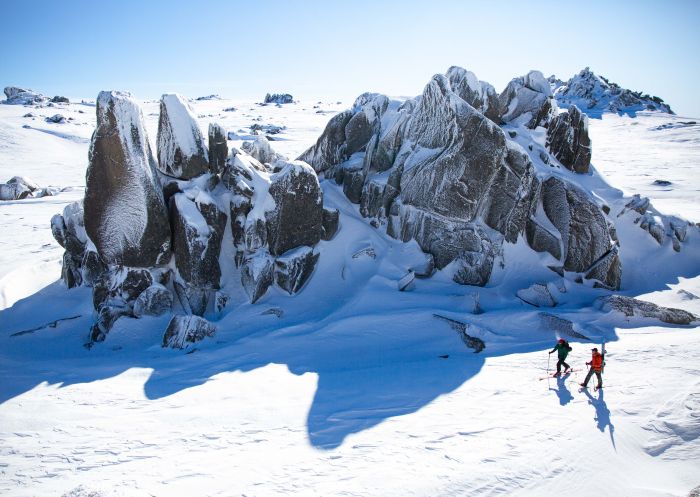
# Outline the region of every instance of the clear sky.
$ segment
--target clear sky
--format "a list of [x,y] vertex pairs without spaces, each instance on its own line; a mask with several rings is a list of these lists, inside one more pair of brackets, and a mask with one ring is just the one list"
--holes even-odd
[[0,85],[26,86],[50,95],[93,97],[102,89],[125,89],[146,100],[174,90],[191,97],[214,93],[233,98],[261,99],[266,92],[290,92],[297,98],[350,100],[365,91],[376,91],[395,96],[412,96],[420,93],[431,76],[455,64],[467,68],[501,91],[510,79],[535,68],[566,80],[585,66],[622,86],[660,96],[680,115],[700,117],[700,0],[632,1],[455,1],[442,0],[364,1],[225,0],[208,2],[170,0],[108,1],[55,1],[3,2],[0,17]]

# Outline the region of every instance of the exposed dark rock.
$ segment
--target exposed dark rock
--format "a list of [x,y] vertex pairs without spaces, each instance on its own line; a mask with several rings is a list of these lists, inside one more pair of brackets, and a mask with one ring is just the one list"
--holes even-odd
[[580,174],[588,173],[591,157],[591,143],[588,133],[588,120],[586,115],[581,113],[577,106],[571,105],[567,112],[563,112],[552,120],[547,131],[547,141],[546,145],[559,162],[568,169]]
[[39,104],[45,102],[48,98],[34,91],[11,86],[4,88],[4,92],[7,98],[5,102],[6,104],[21,105],[26,105]]
[[474,349],[475,353],[481,352],[485,347],[485,344],[483,340],[475,336],[472,336],[466,332],[477,328],[473,325],[465,323],[443,316],[434,313],[433,316],[447,322],[453,330],[457,332],[464,344],[469,348]]
[[92,250],[85,250],[81,263],[81,271],[83,284],[87,286],[92,287],[94,284],[108,268],[100,259],[96,251]]
[[382,215],[382,211],[384,198],[384,184],[374,181],[369,181],[364,185],[360,200],[360,212],[363,217],[376,217]]
[[81,260],[75,258],[67,251],[63,254],[61,277],[68,289],[82,285],[83,280],[80,263],[81,265]]
[[85,228],[104,263],[140,267],[148,267],[167,262],[170,248],[170,227],[154,160],[150,148],[140,108],[129,94],[117,92],[100,92],[97,101],[97,127],[93,135],[90,148],[84,204],[89,215],[85,216]]
[[313,246],[320,240],[322,232],[323,198],[317,176],[308,164],[298,161],[285,163],[281,171],[272,175],[269,193],[276,204],[274,209],[266,212],[267,230],[267,239],[270,253],[276,256],[284,253],[293,248],[304,245]]
[[122,266],[109,271],[104,272],[94,281],[93,288],[93,306],[97,311],[106,305],[115,305],[122,306],[133,305],[133,303],[140,295],[144,291],[153,284],[153,278],[149,270],[142,268],[131,268]]
[[320,254],[314,253],[313,248],[304,246],[293,249],[281,255],[275,260],[274,277],[275,283],[291,295],[300,291],[311,276],[319,258]]
[[571,321],[549,313],[542,312],[538,314],[543,327],[544,328],[554,332],[558,337],[567,336],[573,338],[590,341],[590,338],[574,330],[574,323]]
[[224,170],[229,153],[227,139],[227,134],[224,128],[220,125],[216,123],[210,123],[208,130],[209,162],[209,167],[212,173],[219,174]]
[[114,302],[109,305],[102,306],[98,311],[96,321],[91,330],[90,336],[91,342],[99,342],[103,341],[118,319],[124,316],[129,316],[131,313],[130,309],[126,306],[117,302]]
[[221,274],[218,260],[221,248],[221,243],[227,219],[226,214],[220,210],[209,196],[201,191],[196,200],[192,201],[184,194],[175,194],[170,201],[170,207],[173,237],[173,249],[176,265],[181,276],[187,283],[196,287],[218,288]]
[[158,144],[158,167],[164,173],[170,176],[181,179],[190,179],[209,171],[209,163],[207,150],[195,116],[186,100],[182,96],[175,94],[164,94],[160,101],[160,115],[157,140]]
[[134,302],[133,309],[133,313],[135,317],[150,316],[159,316],[171,310],[173,305],[173,296],[171,292],[161,284],[155,283],[143,291]]
[[359,204],[361,201],[365,176],[363,170],[346,170],[343,175],[343,190],[345,195],[352,203]]
[[70,102],[68,98],[63,96],[54,96],[51,100],[51,102],[56,103],[70,103]]
[[164,334],[163,339],[162,346],[177,349],[182,349],[186,348],[190,345],[200,341],[207,337],[212,337],[216,332],[216,326],[202,317],[190,315],[175,315],[172,318]]
[[45,118],[45,121],[51,123],[58,124],[62,124],[66,122],[66,118],[63,115],[59,114],[55,114],[55,115],[48,117]]
[[321,239],[326,240],[330,240],[334,237],[338,230],[339,224],[339,209],[329,209],[323,208],[322,217],[322,232]]
[[596,299],[595,304],[598,309],[609,312],[618,312],[627,317],[636,317],[657,319],[666,323],[678,325],[688,325],[698,320],[698,317],[689,312],[680,309],[668,308],[656,305],[650,302],[644,301],[621,295],[610,295]]
[[372,124],[368,119],[366,115],[363,111],[360,111],[354,114],[345,127],[346,147],[345,153],[349,156],[365,147],[372,136],[373,132]]
[[22,200],[26,198],[31,196],[32,192],[27,186],[19,183],[15,183],[13,184],[0,184],[0,201]]
[[585,275],[585,278],[599,281],[603,287],[611,289],[619,289],[621,284],[622,274],[621,262],[619,256],[619,251],[618,246],[615,246],[590,268]]

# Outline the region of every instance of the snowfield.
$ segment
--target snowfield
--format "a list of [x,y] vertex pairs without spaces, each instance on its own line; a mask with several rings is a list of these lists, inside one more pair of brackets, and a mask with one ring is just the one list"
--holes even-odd
[[[340,209],[340,230],[334,239],[318,243],[321,256],[313,278],[294,298],[275,288],[253,305],[239,295],[216,323],[218,334],[183,352],[160,347],[169,317],[118,320],[105,342],[85,349],[93,312],[89,287],[67,290],[60,279],[62,249],[51,236],[50,217],[83,196],[89,140],[95,125],[94,102],[41,108],[0,104],[0,182],[21,174],[42,185],[65,188],[58,196],[0,203],[0,485],[0,494],[10,496],[266,496],[270,495],[417,496],[616,496],[683,497],[700,484],[700,337],[698,329],[601,313],[591,305],[604,289],[560,287],[560,307],[539,310],[519,300],[500,269],[486,288],[456,285],[444,270],[429,279],[415,279],[413,291],[399,292],[396,285],[406,275],[406,261],[421,254],[415,242],[399,243],[372,229],[333,181],[322,180],[325,206]],[[690,118],[640,111],[635,118],[607,114],[589,121],[595,172],[584,180],[593,191],[609,197],[611,191],[648,196],[659,211],[700,223],[700,127]],[[285,127],[271,142],[274,151],[294,159],[314,142],[330,118],[350,103],[302,102],[278,106],[228,100],[191,101],[203,134],[212,121],[223,125],[236,147],[253,138],[251,124]],[[700,314],[700,238],[691,236],[676,260],[668,243],[662,262],[629,256],[623,263],[623,294]],[[571,320],[575,330],[592,340],[571,339],[573,375],[557,379],[547,378],[557,360],[549,354],[558,332],[544,325],[543,311]],[[578,391],[592,347],[606,341],[605,389]],[[541,255],[527,249],[522,242],[507,246],[511,273],[532,266]],[[457,332],[435,314],[470,324],[469,333],[485,341],[487,349],[477,354],[464,346]],[[141,104],[153,149],[158,125],[158,100]],[[647,268],[643,277],[624,281],[625,263]],[[641,245],[657,243],[635,225],[632,237]],[[59,112],[72,121],[50,124],[43,118]],[[473,314],[476,298],[484,313]]]

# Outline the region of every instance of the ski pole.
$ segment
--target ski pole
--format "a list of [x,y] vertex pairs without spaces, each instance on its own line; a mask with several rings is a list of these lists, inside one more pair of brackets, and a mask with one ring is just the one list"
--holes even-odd
[[547,371],[547,375],[549,375],[549,369],[551,357],[551,354],[548,354],[548,358]]

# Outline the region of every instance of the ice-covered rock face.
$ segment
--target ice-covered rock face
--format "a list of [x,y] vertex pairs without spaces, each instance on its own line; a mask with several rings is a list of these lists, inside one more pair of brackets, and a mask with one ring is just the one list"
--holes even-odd
[[84,204],[86,214],[85,228],[104,263],[140,267],[149,267],[167,262],[170,246],[170,226],[156,169],[156,164],[151,151],[140,108],[130,94],[118,92],[100,92],[97,101],[97,126],[91,141]]
[[456,66],[452,66],[448,70],[446,74],[451,86],[452,90],[466,102],[497,124],[501,124],[502,121],[499,106],[498,95],[493,86],[485,82],[479,81],[475,74],[472,72]]
[[242,149],[256,159],[262,164],[271,164],[278,160],[282,160],[283,156],[274,152],[269,141],[265,136],[259,135],[252,141],[247,141],[242,144]]
[[581,174],[588,173],[591,157],[591,143],[588,133],[588,118],[573,104],[566,112],[562,112],[552,120],[547,131],[546,146],[562,165],[568,169]]
[[209,171],[208,152],[202,135],[193,112],[185,98],[177,94],[165,94],[161,97],[160,106],[160,115],[157,141],[159,169],[165,174],[181,179],[191,179]]
[[622,88],[618,85],[596,74],[587,67],[565,83],[561,82],[552,77],[552,85],[555,99],[562,107],[566,108],[574,104],[590,115],[598,118],[604,112],[610,112],[634,115],[636,111],[649,110],[658,111],[673,114],[671,107],[658,97]]
[[546,126],[557,110],[556,104],[553,100],[549,83],[539,71],[531,71],[527,75],[513,79],[499,96],[499,105],[503,121],[522,124],[531,129],[541,126]]

